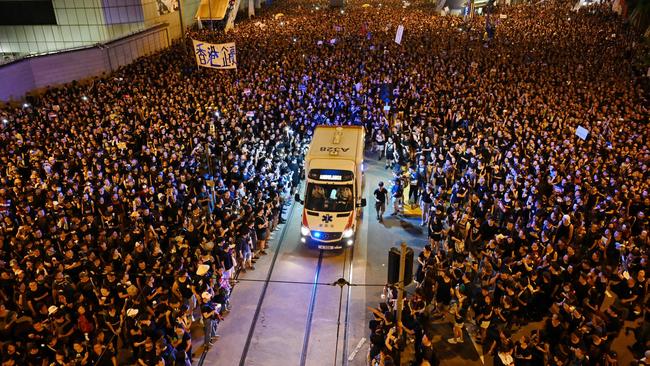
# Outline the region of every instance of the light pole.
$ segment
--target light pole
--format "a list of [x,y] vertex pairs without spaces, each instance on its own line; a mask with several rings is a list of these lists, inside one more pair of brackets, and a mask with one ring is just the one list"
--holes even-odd
[[398,327],[401,327],[402,313],[403,309],[404,291],[404,283],[406,260],[406,256],[407,246],[405,242],[401,242],[400,262],[399,271],[398,288],[397,311],[396,317]]
[[181,38],[183,38],[184,32],[184,28],[182,10],[182,0],[178,0],[178,6],[179,6],[178,10],[179,14],[179,18],[181,34]]
[[211,10],[211,1],[213,0],[209,0],[209,14],[210,18],[211,30],[214,30],[214,26]]

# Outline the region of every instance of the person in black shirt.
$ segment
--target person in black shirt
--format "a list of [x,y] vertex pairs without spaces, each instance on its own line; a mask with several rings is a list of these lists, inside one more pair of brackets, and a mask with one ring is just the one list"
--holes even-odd
[[480,228],[480,235],[483,241],[485,242],[490,240],[494,238],[494,237],[498,232],[498,227],[495,222],[492,216],[488,216],[488,217],[487,221],[483,222],[483,223]]
[[419,176],[419,171],[414,166],[410,166],[408,172],[409,192],[408,203],[412,208],[418,201],[420,184],[422,179]]
[[435,366],[439,365],[439,361],[437,357],[436,353],[431,340],[432,336],[433,335],[425,334],[422,339],[421,345],[416,351],[416,364],[419,365],[424,364],[424,362],[428,362],[428,365]]
[[258,209],[257,214],[255,218],[255,225],[257,240],[258,240],[257,244],[257,248],[260,254],[264,255],[268,253],[266,252],[267,246],[267,230],[269,226],[268,220],[265,216],[265,210],[263,207]]
[[433,215],[429,220],[428,227],[428,233],[430,245],[432,249],[434,255],[437,254],[440,248],[440,243],[443,238],[443,233],[444,229],[443,224],[440,219],[437,215]]
[[192,281],[188,275],[187,271],[183,269],[179,273],[177,278],[172,287],[172,292],[180,299],[189,306],[190,314],[192,314],[192,319],[194,319],[193,312],[196,306],[196,299],[194,287]]
[[45,359],[45,353],[42,349],[40,344],[36,344],[30,347],[25,357],[25,366],[43,366]]
[[156,351],[153,340],[151,338],[147,338],[144,343],[144,346],[141,351],[138,357],[137,362],[137,366],[147,366],[156,365],[160,357],[156,355]]
[[174,327],[174,331],[171,335],[171,345],[175,348],[176,352],[176,365],[191,365],[191,358],[192,354],[191,351],[192,345],[191,338],[190,334],[186,331],[180,326]]
[[454,316],[453,337],[450,339],[447,341],[452,344],[459,344],[464,342],[463,337],[463,331],[465,319],[469,307],[469,303],[467,297],[464,292],[465,290],[464,284],[460,285],[457,285],[453,291],[457,300],[456,305],[452,308],[452,313]]
[[92,348],[89,358],[89,365],[98,366],[117,366],[117,359],[114,352],[110,348],[106,348],[105,346],[100,343],[95,343]]
[[453,285],[452,280],[449,276],[446,271],[441,271],[439,275],[436,280],[436,303],[440,310],[445,310],[450,304],[452,297],[452,287]]
[[382,221],[383,219],[383,215],[385,211],[386,207],[386,203],[387,191],[384,186],[384,183],[380,181],[378,184],[378,188],[374,191],[375,202],[375,206],[377,214],[377,220]]
[[80,341],[74,341],[71,352],[69,354],[71,361],[73,365],[84,365],[88,364],[89,358],[90,356],[88,351],[84,347]]
[[421,222],[421,226],[425,226],[428,223],[431,206],[433,202],[433,189],[431,185],[426,185],[423,192],[420,196]]
[[423,282],[425,273],[428,267],[434,264],[434,259],[431,254],[432,254],[430,245],[425,245],[422,252],[419,254],[417,259],[418,265],[416,272],[416,281],[419,283]]
[[201,296],[203,302],[201,306],[201,313],[203,318],[204,324],[204,341],[205,347],[209,347],[213,344],[215,339],[219,336],[216,335],[218,324],[222,319],[219,314],[221,306],[217,304],[212,301],[212,296],[209,292],[204,292]]

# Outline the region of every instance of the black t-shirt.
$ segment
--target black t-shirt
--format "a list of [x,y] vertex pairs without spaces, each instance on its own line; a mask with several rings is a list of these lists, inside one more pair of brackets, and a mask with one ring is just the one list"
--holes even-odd
[[429,231],[429,237],[434,239],[436,240],[440,240],[442,233],[442,232],[444,228],[442,222],[441,222],[437,220],[431,220],[428,227]]
[[436,294],[436,300],[440,303],[447,305],[449,305],[451,298],[451,292],[452,283],[450,279],[448,283],[442,278],[444,277],[439,277],[437,282],[438,286]]
[[21,355],[17,352],[11,355],[6,355],[1,358],[2,361],[5,362],[12,360],[15,362],[15,365],[20,365],[22,361],[22,359]]
[[497,233],[498,229],[496,225],[494,226],[489,225],[487,221],[481,225],[480,230],[482,238],[487,241],[492,239]]
[[185,331],[181,337],[174,335],[173,338],[182,340],[181,341],[176,347],[177,355],[177,359],[182,358],[180,359],[185,359],[181,356],[184,354],[188,344],[191,340],[191,337],[189,333],[186,332]]
[[255,227],[258,240],[262,240],[265,239],[266,235],[266,227],[259,227],[267,222],[265,218],[260,216],[256,216],[255,219]]
[[[113,327],[116,331],[119,326],[120,322],[120,313],[116,311],[112,316],[107,310],[103,315],[103,318],[106,323],[110,323],[112,327]],[[104,325],[101,327],[105,327],[107,328],[108,327]]]
[[532,356],[532,349],[530,345],[527,345],[527,347],[523,347],[519,344],[517,344],[515,348],[515,352],[514,352],[516,359],[516,364],[519,365],[531,365],[532,363],[532,359],[529,360],[525,358]]
[[160,359],[160,356],[158,356],[157,357],[155,348],[151,347],[153,348],[149,351],[143,348],[140,355],[139,360],[145,361],[144,362],[144,364],[149,365],[156,365],[158,360]]
[[185,282],[182,282],[178,281],[178,287],[179,291],[182,295],[185,298],[189,298],[193,295],[192,288],[192,283],[190,279],[186,278]]
[[25,357],[25,365],[30,366],[42,366],[43,362],[44,357],[45,359],[44,352],[39,348],[37,348],[37,352],[35,353],[28,352]]
[[212,319],[215,317],[214,312],[216,308],[214,304],[212,302],[208,302],[201,305],[201,312],[204,318],[208,312],[210,314],[208,318]]
[[633,298],[636,294],[638,296],[636,286],[630,287],[628,285],[626,281],[623,281],[622,284],[620,292],[620,296],[621,300],[625,300]]
[[385,203],[386,201],[387,191],[386,189],[382,187],[383,188],[378,188],[374,191],[374,195],[376,199],[379,203]]
[[111,350],[107,349],[106,349],[101,357],[93,352],[91,354],[89,358],[89,365],[98,366],[113,366],[112,359],[115,355],[114,354]]
[[47,328],[44,327],[39,331],[34,328],[33,328],[29,331],[28,336],[29,340],[33,341],[34,342],[44,342],[44,341],[50,333]]
[[463,323],[465,318],[467,314],[467,308],[464,303],[463,306],[458,307],[454,315],[455,321],[455,322],[459,324]]
[[433,203],[433,199],[431,194],[427,192],[424,192],[421,197],[422,202],[429,204]]
[[[36,301],[34,300],[40,298],[43,296],[48,294],[49,292],[44,286],[38,285],[35,291],[31,291],[31,289],[28,289],[28,295],[31,300]],[[38,300],[41,302],[47,300],[47,296],[45,299]]]

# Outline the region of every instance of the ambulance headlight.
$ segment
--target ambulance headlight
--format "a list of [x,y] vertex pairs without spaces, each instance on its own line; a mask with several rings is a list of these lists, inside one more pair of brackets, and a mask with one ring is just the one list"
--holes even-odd
[[342,236],[344,238],[349,238],[353,236],[354,234],[354,230],[350,228],[343,231]]
[[300,230],[302,236],[306,236],[310,235],[310,229],[308,227],[304,226],[302,226]]

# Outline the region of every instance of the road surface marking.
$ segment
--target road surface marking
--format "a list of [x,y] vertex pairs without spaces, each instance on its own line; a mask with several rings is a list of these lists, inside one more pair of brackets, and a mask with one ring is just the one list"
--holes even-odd
[[365,343],[366,339],[365,337],[362,337],[355,348],[348,358],[348,361],[353,361],[356,355],[359,351],[364,343]]

